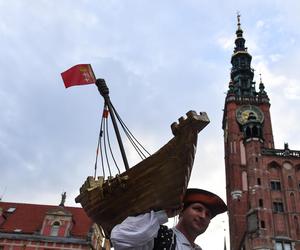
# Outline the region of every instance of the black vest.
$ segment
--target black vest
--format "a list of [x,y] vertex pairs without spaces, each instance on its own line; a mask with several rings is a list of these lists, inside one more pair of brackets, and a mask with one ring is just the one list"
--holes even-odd
[[156,238],[154,238],[154,246],[153,250],[175,250],[176,246],[176,236],[172,229],[168,229],[168,227],[163,225],[161,225]]

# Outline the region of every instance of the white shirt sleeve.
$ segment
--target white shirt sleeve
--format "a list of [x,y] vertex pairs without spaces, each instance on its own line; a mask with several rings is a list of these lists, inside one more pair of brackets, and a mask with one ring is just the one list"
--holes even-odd
[[168,219],[166,212],[162,210],[157,212],[152,211],[149,213],[139,215],[135,217],[129,217],[125,219],[122,223],[117,225],[112,229],[111,236],[111,241],[113,246],[115,250],[130,249],[137,249],[142,250],[153,249],[154,243],[154,239],[157,235],[160,225],[166,223]]

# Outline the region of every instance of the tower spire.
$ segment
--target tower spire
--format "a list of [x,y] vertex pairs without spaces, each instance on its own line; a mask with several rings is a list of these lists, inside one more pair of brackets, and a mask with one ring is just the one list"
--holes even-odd
[[256,84],[253,80],[254,76],[254,70],[251,66],[252,56],[248,52],[247,47],[244,46],[246,41],[243,35],[243,31],[241,27],[241,16],[240,12],[237,12],[237,26],[234,51],[231,59],[232,68],[231,68],[229,88],[227,94],[229,96],[234,96],[240,98],[259,97],[264,98],[267,103],[269,100],[265,90],[264,89],[264,85],[260,79],[259,92],[256,91]]
[[259,74],[260,76],[259,91],[259,96],[267,96],[267,94],[265,90],[265,87],[262,80],[262,74],[261,73]]
[[230,89],[230,93],[234,93],[236,96],[243,97],[252,97],[256,96],[255,83],[253,80],[254,75],[254,71],[251,67],[251,63],[252,57],[248,52],[245,46],[245,40],[243,36],[243,31],[241,28],[241,16],[239,12],[237,12],[237,26],[235,43],[234,52],[231,59],[232,68],[231,69],[231,79],[232,85]]
[[235,53],[239,51],[246,51],[247,53],[247,48],[245,46],[245,39],[243,37],[243,30],[241,29],[241,25],[240,18],[241,16],[239,12],[237,12],[237,24],[236,37],[237,35],[235,42],[236,48],[235,46],[234,53]]

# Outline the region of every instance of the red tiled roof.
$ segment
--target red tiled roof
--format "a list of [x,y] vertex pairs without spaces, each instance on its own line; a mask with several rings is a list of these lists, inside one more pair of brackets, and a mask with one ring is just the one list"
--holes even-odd
[[[21,229],[23,233],[29,233],[40,232],[43,222],[46,213],[58,207],[58,206],[45,205],[31,204],[22,203],[0,202],[0,206],[3,210],[3,214],[6,218],[2,224],[0,224],[0,232],[14,232],[15,229]],[[93,223],[86,214],[82,208],[72,207],[64,207],[64,209],[72,214],[74,224],[71,230],[71,235],[77,237],[86,237]],[[10,213],[6,212],[10,208],[16,208],[14,212]]]

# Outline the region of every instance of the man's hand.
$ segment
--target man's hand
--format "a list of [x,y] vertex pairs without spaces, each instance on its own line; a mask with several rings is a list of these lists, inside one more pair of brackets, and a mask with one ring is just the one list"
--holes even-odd
[[183,207],[183,204],[180,205],[182,206],[179,206],[171,208],[166,208],[165,211],[168,217],[169,218],[170,218],[174,217],[180,213]]

